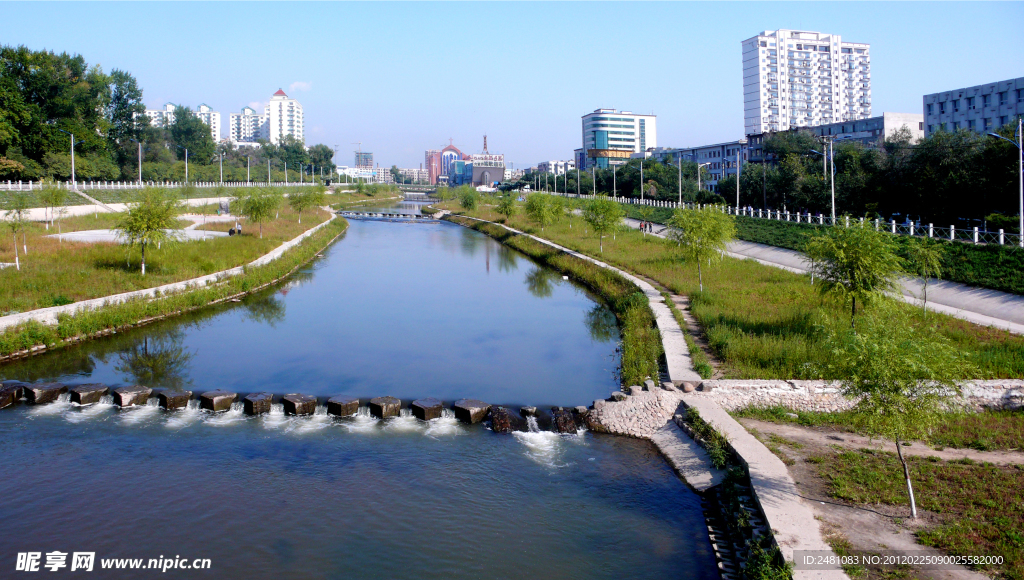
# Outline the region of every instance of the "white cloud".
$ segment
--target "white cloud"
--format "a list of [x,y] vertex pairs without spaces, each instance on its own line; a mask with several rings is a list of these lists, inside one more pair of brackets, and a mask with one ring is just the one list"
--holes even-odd
[[296,91],[307,91],[311,90],[312,86],[311,82],[296,81],[289,86],[289,90],[293,92]]

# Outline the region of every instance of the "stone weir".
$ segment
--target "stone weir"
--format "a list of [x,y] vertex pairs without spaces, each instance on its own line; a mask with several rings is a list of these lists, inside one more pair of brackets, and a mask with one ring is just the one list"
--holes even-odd
[[573,408],[553,407],[546,411],[530,406],[516,407],[490,404],[476,399],[460,399],[447,403],[435,398],[426,398],[404,401],[396,397],[384,396],[365,399],[342,395],[330,397],[298,393],[276,394],[267,392],[237,393],[220,389],[202,392],[134,385],[111,387],[102,384],[28,383],[8,380],[0,383],[0,409],[20,404],[39,405],[53,403],[66,392],[70,402],[82,405],[97,403],[105,395],[111,396],[114,405],[120,407],[147,405],[152,398],[164,410],[173,411],[188,407],[191,401],[196,400],[199,408],[216,413],[230,410],[237,403],[246,415],[259,415],[271,412],[273,404],[281,404],[286,415],[314,415],[321,406],[328,415],[343,417],[356,415],[361,407],[366,407],[372,416],[382,419],[400,416],[402,409],[407,409],[417,418],[425,421],[440,418],[445,409],[449,409],[459,421],[468,424],[487,422],[493,431],[500,433],[529,430],[531,419],[541,428],[567,433],[575,433],[586,427],[591,410],[583,406]]
[[429,223],[437,223],[440,221],[429,215],[406,214],[400,213],[368,212],[342,211],[338,214],[347,219],[383,221],[402,222]]

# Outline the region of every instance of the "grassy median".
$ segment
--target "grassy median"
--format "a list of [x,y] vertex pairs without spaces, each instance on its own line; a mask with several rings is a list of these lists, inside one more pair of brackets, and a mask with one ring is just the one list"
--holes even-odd
[[[567,219],[545,227],[543,231],[520,213],[512,217],[507,225],[540,236],[658,282],[675,293],[690,296],[692,314],[703,328],[725,378],[793,379],[816,378],[812,365],[824,361],[827,355],[822,346],[822,326],[829,317],[848,317],[848,306],[820,296],[809,277],[762,265],[751,260],[725,259],[723,263],[705,271],[703,293],[698,290],[696,267],[682,261],[671,244],[657,237],[623,229],[604,239],[604,252],[599,251],[599,240],[581,218],[573,218],[571,228]],[[923,319],[918,306],[902,305],[916,322],[934,324],[962,351],[969,354],[982,375],[964,378],[1024,378],[1024,337],[931,312]],[[504,220],[491,205],[481,205],[472,212],[464,211],[455,201],[436,206],[492,221]]]

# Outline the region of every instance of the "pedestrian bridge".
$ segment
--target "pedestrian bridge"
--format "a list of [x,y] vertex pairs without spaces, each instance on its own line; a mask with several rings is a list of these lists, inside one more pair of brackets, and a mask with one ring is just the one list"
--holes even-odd
[[402,222],[411,222],[436,223],[439,221],[428,215],[397,213],[373,212],[341,211],[338,214],[347,219]]

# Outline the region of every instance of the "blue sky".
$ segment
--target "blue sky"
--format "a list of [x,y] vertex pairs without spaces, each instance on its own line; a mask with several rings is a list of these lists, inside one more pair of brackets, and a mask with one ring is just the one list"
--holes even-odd
[[659,146],[692,146],[738,138],[742,132],[741,42],[761,31],[782,28],[827,32],[872,45],[873,112],[920,112],[922,94],[1024,76],[1024,2],[971,3],[811,2],[682,2],[360,3],[294,2],[148,3],[4,3],[1,43],[80,53],[90,63],[129,71],[140,81],[148,107],[158,107],[169,101],[194,107],[203,101],[226,116],[250,103],[265,103],[279,87],[300,101],[305,109],[308,144],[338,145],[338,164],[351,165],[356,141],[383,166],[419,167],[425,149],[446,145],[449,137],[465,152],[479,152],[486,132],[491,152],[501,152],[519,168],[547,159],[568,159],[580,144],[580,116],[601,106],[657,114]]

